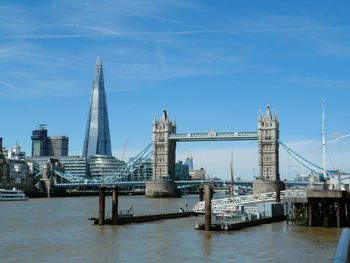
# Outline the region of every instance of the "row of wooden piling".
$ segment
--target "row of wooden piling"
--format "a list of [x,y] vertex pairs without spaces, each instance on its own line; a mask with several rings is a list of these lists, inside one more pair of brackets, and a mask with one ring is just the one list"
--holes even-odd
[[[205,230],[210,230],[211,228],[211,200],[213,196],[213,187],[210,185],[205,185],[199,189],[199,201],[203,201],[205,196]],[[100,186],[99,189],[99,211],[98,224],[100,225],[104,225],[105,223],[105,208],[106,186]],[[116,225],[117,224],[118,212],[118,187],[113,185],[112,190],[112,225]]]
[[[105,202],[106,190],[106,186],[100,186],[99,189],[99,221],[98,219],[99,225],[104,225],[105,221]],[[112,189],[112,224],[115,225],[117,224],[118,210],[118,188],[117,186],[113,186]]]

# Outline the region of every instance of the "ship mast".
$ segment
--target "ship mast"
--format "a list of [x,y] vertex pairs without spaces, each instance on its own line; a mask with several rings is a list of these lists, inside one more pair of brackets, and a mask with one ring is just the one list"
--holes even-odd
[[[327,176],[326,171],[326,140],[325,123],[325,100],[323,100],[322,115],[322,139],[323,157],[323,173],[324,179],[325,181]],[[320,177],[319,180],[320,182]]]
[[233,197],[234,193],[234,179],[233,164],[233,149],[231,149],[231,158],[230,167],[231,183],[231,194]]

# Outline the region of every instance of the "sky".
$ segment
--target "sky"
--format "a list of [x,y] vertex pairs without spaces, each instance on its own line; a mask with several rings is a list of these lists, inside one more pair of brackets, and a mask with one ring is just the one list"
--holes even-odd
[[[267,105],[277,112],[280,120],[280,139],[296,152],[318,165],[322,165],[321,130],[322,100],[326,100],[326,123],[327,141],[350,132],[349,117],[350,79],[349,69],[350,49],[350,2],[346,1],[292,0],[229,0],[225,1],[157,0],[41,0],[1,0],[0,5],[0,104],[1,116],[0,133],[5,147],[12,147],[17,141],[29,156],[31,151],[31,132],[43,123],[47,125],[49,136],[65,135],[69,137],[69,151],[71,155],[80,155],[82,151],[96,58],[101,57],[103,65],[113,154],[120,159],[126,142],[126,159],[141,151],[151,140],[152,122],[154,117],[160,118],[163,109],[167,108],[170,118],[176,120],[178,132],[237,131],[256,131],[259,111],[265,111]],[[194,142],[177,144],[177,159],[182,160],[193,155],[195,168],[204,167],[210,176],[228,179],[231,149],[233,148],[235,175],[250,180],[258,171],[258,155],[257,142]],[[327,169],[350,169],[350,137],[327,146]],[[298,173],[308,173],[280,148],[280,171],[282,179],[292,179]]]

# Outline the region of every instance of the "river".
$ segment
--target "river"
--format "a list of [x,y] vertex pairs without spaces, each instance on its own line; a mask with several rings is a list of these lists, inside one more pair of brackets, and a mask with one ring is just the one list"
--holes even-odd
[[[164,262],[299,262],[330,262],[332,258],[340,233],[340,229],[332,228],[314,228],[289,226],[284,222],[263,225],[230,232],[207,232],[194,230],[197,217],[158,221],[148,223],[117,226],[94,226],[87,218],[92,215],[98,216],[98,197],[76,197],[74,198],[39,198],[16,202],[0,202],[0,262],[4,263],[11,262],[66,262]],[[119,200],[119,206],[123,211],[131,207],[137,213],[152,211],[176,210],[180,207],[191,207],[197,200],[198,196],[190,196],[179,199],[149,199],[142,196],[121,196]],[[111,198],[107,196],[106,209],[110,216]]]

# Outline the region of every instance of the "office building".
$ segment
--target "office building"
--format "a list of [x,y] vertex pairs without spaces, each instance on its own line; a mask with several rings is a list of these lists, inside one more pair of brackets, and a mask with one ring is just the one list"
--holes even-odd
[[185,164],[181,161],[180,161],[175,164],[175,180],[188,180],[190,179],[189,172],[189,166]]
[[47,133],[47,129],[45,129],[45,125],[39,125],[39,127],[38,129],[33,131],[32,134],[31,138],[32,140],[32,156],[35,157],[42,156],[46,156],[46,151]]
[[187,165],[189,170],[193,170],[193,158],[192,156],[190,157],[186,157],[185,162],[184,160],[184,165]]
[[54,157],[63,156],[68,156],[68,150],[69,138],[65,136],[52,136],[47,138],[46,147],[46,155],[49,156],[56,156]]
[[48,132],[45,125],[39,125],[38,129],[33,131],[31,136],[32,142],[32,157],[51,156],[57,157],[60,156],[68,156],[69,140],[68,136],[54,136],[48,137]]

